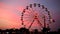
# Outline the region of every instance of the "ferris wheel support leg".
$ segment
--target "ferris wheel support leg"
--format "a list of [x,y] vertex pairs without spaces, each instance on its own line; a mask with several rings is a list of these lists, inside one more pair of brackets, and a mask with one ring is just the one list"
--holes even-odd
[[29,27],[29,29],[30,29],[34,21],[34,19]]

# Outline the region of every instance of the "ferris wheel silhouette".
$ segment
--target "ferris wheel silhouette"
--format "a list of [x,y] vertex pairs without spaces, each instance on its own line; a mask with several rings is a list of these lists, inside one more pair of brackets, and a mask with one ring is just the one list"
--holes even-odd
[[[34,22],[34,21],[38,21],[37,22],[41,28],[49,26],[50,23],[54,22],[54,21],[51,16],[50,11],[43,5],[36,3],[32,3],[34,4],[31,4],[25,7],[27,8],[23,9],[23,11],[21,16],[22,26],[23,24],[25,28],[30,22],[30,24],[28,28],[29,29],[30,29]],[[25,23],[26,23],[26,24],[25,25]]]

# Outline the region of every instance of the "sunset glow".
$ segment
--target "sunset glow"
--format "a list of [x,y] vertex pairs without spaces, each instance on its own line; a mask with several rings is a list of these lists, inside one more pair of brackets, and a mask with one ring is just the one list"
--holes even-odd
[[[56,19],[57,21],[55,24],[52,23],[52,24],[50,25],[50,28],[52,28],[52,31],[54,28],[55,30],[57,29],[60,28],[60,27],[58,27],[56,28],[56,26],[59,26],[57,23],[57,22],[60,22],[58,21],[60,17],[60,16],[58,16],[58,14],[59,12],[58,12],[58,8],[54,6],[53,6],[54,3],[53,4],[51,3],[52,0],[50,1],[49,0],[45,1],[45,0],[2,0],[0,1],[0,29],[11,29],[11,28],[15,28],[18,29],[24,26],[22,25],[22,21],[21,21],[21,14],[23,12],[23,9],[25,9],[27,5],[29,6],[29,4],[32,4],[36,2],[36,3],[41,3],[41,5],[43,5],[49,9],[49,11],[51,11],[51,14],[53,19]],[[36,13],[38,14],[38,18],[43,25],[43,19],[41,18],[42,17],[42,14],[36,11],[36,13],[35,14],[33,14],[34,12],[32,12],[32,14],[30,13],[29,12],[25,13],[28,14],[29,16],[26,16],[24,15],[25,17],[30,17],[30,18],[24,18],[24,23],[26,26],[27,29],[30,25],[36,14]],[[31,29],[39,29],[40,31],[41,28],[37,22],[36,20],[32,26]],[[39,16],[39,14],[41,14],[41,15]],[[50,5],[50,3],[52,4]],[[41,8],[40,10],[42,10]],[[55,27],[54,25],[56,25]],[[26,10],[29,11],[29,10]],[[27,21],[27,20],[29,20]],[[42,1],[42,2],[41,1]],[[38,8],[39,9],[39,8]],[[53,8],[54,8],[54,9]],[[56,9],[55,8],[56,8]],[[53,9],[53,10],[52,9]],[[39,14],[38,13],[39,13]],[[29,14],[30,14],[30,15]],[[57,25],[56,24],[57,24]],[[54,26],[54,27],[53,26]],[[53,28],[52,27],[53,27]],[[55,28],[56,28],[56,29]]]

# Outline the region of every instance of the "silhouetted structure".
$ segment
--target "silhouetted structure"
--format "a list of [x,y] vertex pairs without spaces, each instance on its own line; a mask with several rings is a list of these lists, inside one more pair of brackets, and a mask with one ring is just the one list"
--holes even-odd
[[60,29],[58,29],[58,32],[60,32]]
[[20,31],[17,29],[15,29],[15,33],[18,34],[20,34]]
[[20,29],[20,34],[25,34],[23,33],[30,34],[29,31],[29,29],[23,28]]
[[2,30],[0,28],[0,34],[2,34]]
[[37,29],[35,29],[34,32],[34,34],[38,34],[39,33]]
[[[57,31],[55,31],[53,32],[54,31],[50,32],[52,31],[48,32],[46,31],[48,31],[47,27],[46,30],[44,27],[43,32],[39,32],[36,28],[35,30],[31,32],[31,31],[28,30],[30,29],[22,28],[20,30],[18,29],[14,29],[16,30],[12,29],[1,30],[0,28],[0,34],[56,34],[60,34],[60,29]],[[46,32],[46,33],[45,33],[45,32]]]

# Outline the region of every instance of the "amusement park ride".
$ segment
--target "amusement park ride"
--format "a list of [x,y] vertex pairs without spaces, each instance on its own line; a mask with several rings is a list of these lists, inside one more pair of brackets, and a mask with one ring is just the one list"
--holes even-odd
[[[28,28],[29,29],[30,29],[34,22],[34,21],[38,21],[37,22],[40,26],[41,27],[44,29],[41,31],[45,32],[50,30],[49,25],[51,24],[49,23],[55,22],[52,18],[50,12],[45,6],[40,4],[35,3],[33,4],[28,5],[30,6],[26,6],[25,10],[24,8],[21,16],[22,25],[24,25],[24,29],[25,28],[26,28],[25,26],[28,26],[26,25],[25,24],[25,20],[24,22],[25,18],[28,22],[30,19],[30,23],[31,23],[29,27]],[[41,18],[43,20],[38,19]],[[43,25],[42,22],[41,21],[43,21]],[[28,19],[27,20],[27,18],[28,18]]]

